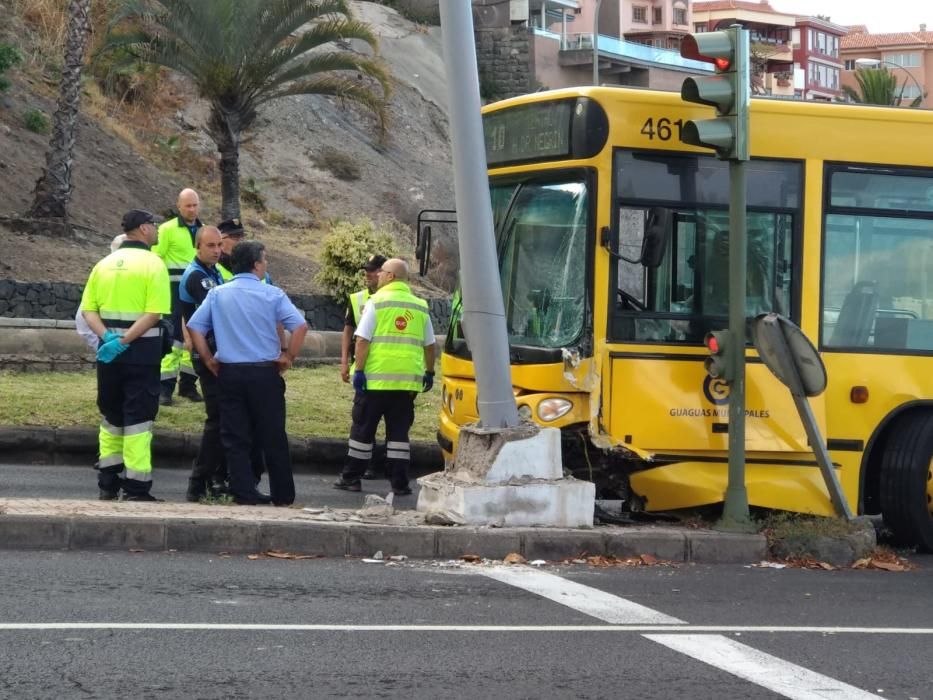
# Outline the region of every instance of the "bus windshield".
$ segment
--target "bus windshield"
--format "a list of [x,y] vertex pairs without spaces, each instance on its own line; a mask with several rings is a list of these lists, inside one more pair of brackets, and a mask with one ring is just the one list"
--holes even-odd
[[493,185],[491,189],[501,281],[510,343],[543,348],[557,348],[578,342],[584,326],[586,289],[586,245],[589,208],[588,187],[582,178],[542,182],[527,181],[505,185]]

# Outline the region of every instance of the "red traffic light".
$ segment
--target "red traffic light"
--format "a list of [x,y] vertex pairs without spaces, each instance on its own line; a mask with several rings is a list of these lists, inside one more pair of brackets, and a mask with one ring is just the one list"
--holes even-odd
[[680,51],[682,57],[690,59],[714,64],[717,70],[721,72],[730,71],[735,53],[735,44],[729,29],[720,31],[692,34],[685,36],[681,42]]
[[717,69],[721,71],[728,71],[730,67],[731,63],[728,58],[715,58],[713,62]]
[[722,349],[716,335],[711,333],[706,336],[705,341],[706,346],[710,353],[715,354],[719,354]]

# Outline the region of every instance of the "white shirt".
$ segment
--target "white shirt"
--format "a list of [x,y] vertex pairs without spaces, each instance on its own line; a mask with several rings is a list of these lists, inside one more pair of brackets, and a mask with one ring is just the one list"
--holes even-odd
[[75,317],[76,331],[84,340],[90,349],[96,353],[99,347],[99,338],[88,325],[79,306]]
[[[359,323],[356,329],[354,335],[370,342],[375,332],[376,322],[376,313],[373,305],[371,299],[366,302]],[[423,342],[423,346],[429,346],[435,344],[436,340],[430,315],[428,316],[425,327],[425,334]]]

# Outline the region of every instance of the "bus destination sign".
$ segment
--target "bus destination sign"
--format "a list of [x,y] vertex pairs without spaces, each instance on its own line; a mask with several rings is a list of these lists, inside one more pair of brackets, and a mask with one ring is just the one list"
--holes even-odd
[[507,108],[486,114],[483,119],[486,154],[488,168],[501,165],[569,157],[571,150],[570,132],[575,100],[560,100]]

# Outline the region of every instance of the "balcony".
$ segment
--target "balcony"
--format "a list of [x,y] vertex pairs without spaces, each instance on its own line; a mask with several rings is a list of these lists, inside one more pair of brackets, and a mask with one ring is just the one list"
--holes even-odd
[[[653,67],[666,68],[688,72],[713,72],[712,64],[683,58],[678,51],[663,49],[627,41],[614,37],[598,35],[598,53],[601,60],[618,63],[623,63],[649,68]],[[562,35],[535,28],[536,36],[546,37],[559,42],[561,52],[575,52],[581,60],[572,60],[569,62],[578,65],[587,61],[592,65],[593,33],[570,33]]]

